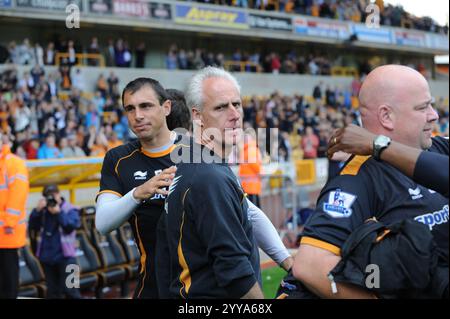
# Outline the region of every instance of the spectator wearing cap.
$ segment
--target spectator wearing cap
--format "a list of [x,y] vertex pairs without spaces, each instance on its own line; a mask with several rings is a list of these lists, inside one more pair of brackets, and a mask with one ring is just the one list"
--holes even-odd
[[40,199],[36,208],[32,211],[29,221],[29,230],[31,234],[37,234],[36,238],[40,237],[35,252],[40,261],[44,271],[47,285],[47,298],[51,299],[72,298],[81,298],[79,290],[66,285],[66,278],[70,273],[68,265],[78,265],[75,258],[76,252],[76,236],[75,231],[80,225],[79,210],[64,199],[61,195],[57,185],[52,184],[44,187],[42,194],[43,198]]
[[46,138],[44,144],[39,148],[37,158],[40,159],[50,159],[61,158],[64,156],[56,146],[55,136],[53,134],[49,134]]

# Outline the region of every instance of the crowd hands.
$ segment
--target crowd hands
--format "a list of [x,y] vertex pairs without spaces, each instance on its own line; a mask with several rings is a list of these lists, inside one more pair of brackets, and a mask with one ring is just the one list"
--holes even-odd
[[[344,21],[352,21],[358,23],[365,23],[367,16],[366,9],[371,1],[367,0],[184,0],[190,2],[195,2],[231,6],[262,10],[283,12]],[[400,5],[394,6],[390,4],[383,5],[383,1],[378,0],[374,2],[380,7],[380,24],[388,26],[407,28],[444,34],[448,34],[448,25],[444,26],[440,26],[432,19],[428,17],[417,17],[407,11]]]

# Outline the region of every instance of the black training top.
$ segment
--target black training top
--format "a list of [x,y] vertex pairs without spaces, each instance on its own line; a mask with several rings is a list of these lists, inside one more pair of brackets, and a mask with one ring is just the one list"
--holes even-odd
[[[195,156],[211,152],[207,148],[194,143],[188,149],[190,159],[197,158],[197,163],[183,162],[179,164],[175,178],[169,190],[169,195],[166,201],[165,227],[166,245],[159,245],[162,241],[158,236],[158,249],[168,249],[168,251],[158,252],[159,255],[169,254],[170,258],[163,259],[171,263],[165,267],[161,265],[157,268],[158,278],[169,275],[169,289],[165,297],[174,298],[240,298],[248,292],[256,282],[261,283],[259,257],[259,253],[253,234],[251,222],[247,214],[247,204],[244,193],[236,177],[227,164],[216,156],[212,156],[214,163]],[[159,237],[165,233],[159,232]]]
[[[102,169],[99,194],[107,192],[122,196],[134,188],[144,183],[167,168],[173,165],[170,154],[178,145],[181,139],[181,135],[176,137],[175,144],[166,150],[158,153],[149,153],[144,150],[138,141],[134,141],[110,150],[107,153],[104,160]],[[155,195],[138,206],[134,213],[129,220],[132,227],[135,239],[141,254],[141,262],[139,270],[140,278],[134,296],[136,298],[158,298],[158,291],[156,283],[155,272],[156,229],[158,221],[164,209],[164,204],[165,196],[156,193]]]
[[362,224],[368,219],[375,216],[379,221],[389,224],[407,218],[412,218],[427,225],[435,238],[441,258],[448,264],[449,245],[448,230],[448,198],[432,190],[418,184],[387,163],[375,160],[369,156],[354,156],[346,164],[339,175],[327,183],[322,190],[317,202],[316,211],[306,223],[301,243],[323,248],[339,255],[341,247],[352,231]]

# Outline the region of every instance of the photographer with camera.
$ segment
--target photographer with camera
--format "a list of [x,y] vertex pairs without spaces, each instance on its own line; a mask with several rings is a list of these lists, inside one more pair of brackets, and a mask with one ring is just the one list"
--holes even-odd
[[79,210],[64,199],[61,195],[57,185],[46,185],[42,193],[43,197],[38,203],[37,207],[32,211],[29,221],[29,230],[37,233],[40,238],[37,246],[36,255],[42,264],[46,279],[47,287],[47,298],[56,299],[63,298],[64,294],[68,298],[81,298],[78,288],[69,287],[66,283],[66,277],[72,273],[67,267],[77,263],[75,258],[76,246],[76,236],[75,231],[80,225]]

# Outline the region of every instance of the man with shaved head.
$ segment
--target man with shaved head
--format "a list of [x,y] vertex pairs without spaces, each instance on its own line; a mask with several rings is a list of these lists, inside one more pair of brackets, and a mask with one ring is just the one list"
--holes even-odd
[[[432,124],[439,119],[432,105],[433,101],[427,81],[420,73],[408,67],[397,65],[387,65],[376,68],[368,75],[361,88],[359,98],[363,125],[367,130],[376,135],[371,156],[352,156],[342,169],[339,175],[329,181],[322,190],[317,202],[316,211],[306,224],[293,268],[293,275],[300,281],[302,289],[320,298],[372,298],[379,297],[368,289],[345,283],[335,283],[329,274],[341,259],[341,249],[352,232],[373,217],[387,225],[404,220],[413,219],[427,225],[437,245],[440,260],[446,265],[448,282],[448,198],[417,183],[392,166],[380,160],[380,153],[388,147],[391,141],[398,142],[410,147],[422,150],[429,150],[448,154],[448,140],[432,138]],[[423,270],[417,268],[417,275]]]

